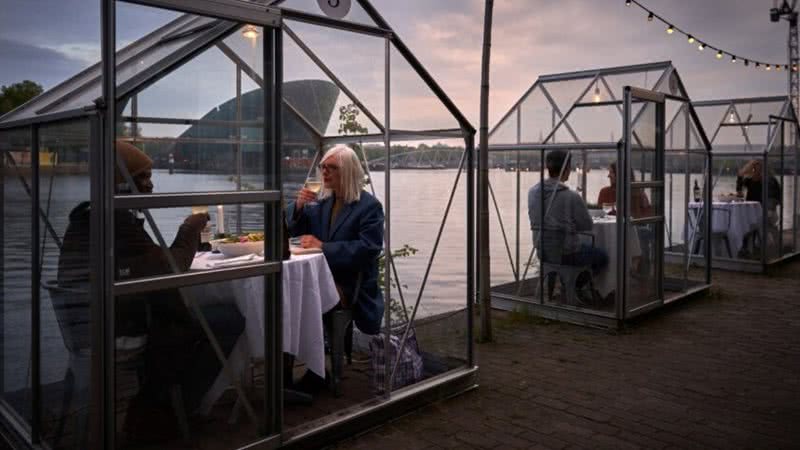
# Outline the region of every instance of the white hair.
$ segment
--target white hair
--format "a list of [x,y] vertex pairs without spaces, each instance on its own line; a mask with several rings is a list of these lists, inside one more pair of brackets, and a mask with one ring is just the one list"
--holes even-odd
[[[340,190],[337,194],[347,204],[360,200],[364,177],[364,172],[359,159],[355,152],[349,147],[340,144],[335,146],[327,151],[321,159],[323,163],[327,161],[335,162],[339,168]],[[332,191],[326,187],[320,194],[318,198],[323,199],[332,195]],[[321,169],[317,168],[318,179],[322,179]]]

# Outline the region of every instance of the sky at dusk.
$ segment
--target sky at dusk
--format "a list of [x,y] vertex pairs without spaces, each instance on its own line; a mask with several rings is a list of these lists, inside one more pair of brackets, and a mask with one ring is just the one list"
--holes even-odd
[[[772,62],[786,62],[787,22],[771,23],[768,13],[772,0],[642,0],[643,4],[694,36],[740,56],[740,63],[715,59],[712,50],[700,51],[679,34],[667,35],[662,23],[648,22],[642,9],[625,6],[622,0],[495,0],[491,69],[490,125],[494,124],[540,75],[603,67],[671,60],[681,75],[692,100],[715,98],[786,94],[787,72],[768,72],[741,65],[742,57]],[[99,54],[99,0],[0,0],[0,86],[30,78],[48,89],[95,62]],[[374,4],[476,128],[479,110],[480,71],[484,1],[478,0],[372,0]],[[298,23],[292,29],[308,38],[308,44],[338,72],[350,71],[341,77],[379,118],[383,120],[383,41],[372,39],[356,39],[338,32],[323,36]],[[434,101],[414,95],[419,84],[394,53],[392,128],[424,121],[434,128],[451,124]],[[177,16],[138,6],[119,3],[119,44],[126,44]],[[231,78],[212,67],[196,67],[193,80],[182,84],[187,96]],[[314,68],[291,63],[301,53],[287,49],[287,80],[314,77]],[[313,9],[315,2],[308,0],[287,1]],[[230,88],[226,86],[212,101],[223,100]],[[205,103],[196,105],[198,113],[207,110]],[[354,11],[352,20],[365,20]]]

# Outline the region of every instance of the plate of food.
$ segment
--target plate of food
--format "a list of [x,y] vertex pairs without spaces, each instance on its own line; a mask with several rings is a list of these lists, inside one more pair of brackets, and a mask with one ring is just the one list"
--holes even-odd
[[250,254],[262,255],[264,251],[264,232],[255,232],[238,235],[231,235],[219,240],[216,244],[218,250],[223,254],[225,258],[232,258]]

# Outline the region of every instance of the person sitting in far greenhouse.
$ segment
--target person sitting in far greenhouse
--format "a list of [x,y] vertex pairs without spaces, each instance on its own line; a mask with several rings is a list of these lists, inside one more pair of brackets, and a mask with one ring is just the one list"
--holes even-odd
[[[736,188],[737,196],[746,200],[762,203],[764,186],[762,162],[754,159],[749,161],[738,171],[736,182]],[[766,208],[767,214],[767,238],[774,246],[778,240],[778,224],[780,217],[778,207],[781,203],[781,185],[775,176],[770,173],[768,168],[766,187],[767,191],[767,204],[762,206]],[[748,233],[745,237],[739,257],[751,257],[759,253],[758,230]]]
[[[587,207],[579,193],[570,190],[564,183],[568,180],[570,172],[570,156],[566,151],[554,150],[546,154],[546,166],[549,178],[533,186],[528,192],[529,217],[535,245],[542,261],[555,264],[575,266],[589,266],[594,275],[608,265],[608,255],[603,249],[597,248],[588,242],[582,242],[581,235],[591,232],[593,224]],[[585,289],[591,280],[583,274],[576,283],[578,296],[584,303],[592,303],[596,292],[589,292]]]

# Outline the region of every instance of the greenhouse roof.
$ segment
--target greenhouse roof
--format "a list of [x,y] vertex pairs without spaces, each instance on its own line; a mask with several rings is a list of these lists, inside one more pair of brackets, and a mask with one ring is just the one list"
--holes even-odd
[[701,122],[708,131],[713,148],[714,153],[732,153],[751,154],[772,151],[779,142],[776,138],[776,124],[780,121],[787,121],[797,126],[797,120],[789,96],[774,96],[768,97],[721,99],[693,102],[694,107]]
[[[689,118],[689,143],[675,144],[675,140],[667,142],[667,150],[687,150],[704,151],[708,149],[708,143],[700,123],[688,102],[689,97],[677,71],[669,61],[589,70],[541,76],[511,108],[490,132],[489,142],[491,150],[506,150],[530,148],[541,148],[554,145],[580,144],[585,147],[594,144],[607,148],[621,139],[623,130],[623,87],[628,86],[660,92],[668,96],[666,103],[666,117],[667,133],[674,133],[685,128],[687,120],[676,120],[680,117]],[[632,115],[635,126],[646,105],[636,104]]]
[[[315,0],[295,0],[279,1],[205,0],[197,2],[219,12],[224,19],[214,19],[190,13],[182,14],[118,51],[116,57],[116,73],[118,112],[128,112],[130,98],[165,77],[208,49],[216,47],[258,85],[262,83],[258,62],[261,43],[251,45],[239,42],[247,20],[243,16],[252,9],[256,22],[278,25],[283,21],[285,71],[292,67],[296,73],[285,73],[284,82],[316,79],[333,83],[342,92],[336,107],[351,106],[364,118],[366,128],[357,137],[365,142],[383,141],[386,104],[383,97],[389,93],[385,86],[384,70],[391,70],[391,80],[403,80],[403,84],[392,86],[391,95],[401,100],[390,103],[392,109],[408,111],[421,108],[426,114],[392,114],[391,133],[392,138],[414,139],[450,137],[461,138],[475,129],[372,5],[366,0],[354,1],[347,16],[341,20],[323,16]],[[46,121],[53,117],[70,116],[94,107],[102,95],[102,63],[98,62],[0,118],[0,127],[11,128],[33,121]],[[331,144],[353,136],[337,136],[336,130],[319,130],[284,96],[283,101],[289,112],[313,134]],[[366,60],[371,68],[368,72],[353,68],[352,59]],[[385,40],[391,41],[391,66],[374,63],[384,61],[386,50]],[[143,4],[171,4],[179,0],[144,0]],[[201,6],[184,5],[180,9],[195,11]]]

